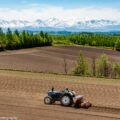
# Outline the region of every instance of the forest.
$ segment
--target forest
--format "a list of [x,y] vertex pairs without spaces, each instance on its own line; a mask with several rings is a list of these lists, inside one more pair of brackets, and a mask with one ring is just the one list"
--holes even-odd
[[[53,39],[57,41],[59,42],[57,43],[61,43],[63,40],[65,44],[74,44],[86,46],[90,46],[101,47],[107,48],[108,47],[112,49],[114,49],[120,51],[120,35],[105,35],[94,33],[79,33],[81,34],[66,35],[59,35],[53,36]],[[66,41],[68,42],[65,42]]]
[[38,34],[29,33],[23,30],[24,31],[20,32],[17,30],[16,29],[13,33],[10,29],[9,27],[6,33],[3,32],[2,28],[0,28],[0,49],[1,51],[6,50],[12,50],[16,49],[29,48],[36,47],[47,46],[51,46],[52,44],[52,37],[46,33],[42,33],[44,32],[42,31]]
[[68,35],[55,35],[49,34],[46,32],[41,31],[38,33],[30,33],[24,30],[20,32],[17,30],[16,30],[13,32],[12,32],[9,27],[6,32],[3,32],[2,28],[0,28],[0,50],[10,50],[26,48],[38,47],[45,46],[60,45],[76,45],[89,46],[102,47],[106,48],[108,47],[114,50],[120,51],[120,35],[106,35],[95,33],[89,33],[85,32],[76,34]]

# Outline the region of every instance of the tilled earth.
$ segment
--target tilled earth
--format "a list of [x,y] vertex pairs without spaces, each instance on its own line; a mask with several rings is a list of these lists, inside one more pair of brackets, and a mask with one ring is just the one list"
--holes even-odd
[[[120,119],[120,86],[118,85],[112,85],[92,84],[82,83],[78,81],[67,81],[53,80],[41,79],[41,77],[37,78],[24,77],[24,76],[19,75],[15,76],[11,76],[11,75],[6,73],[5,75],[0,74],[0,117],[4,117],[13,116],[18,118],[18,120],[81,120],[115,120]],[[62,107],[59,103],[59,102],[53,105],[45,105],[43,101],[43,100],[46,95],[47,90],[51,89],[52,86],[55,86],[55,89],[59,91],[67,87],[70,89],[74,89],[75,90],[77,95],[80,94],[85,95],[86,100],[88,100],[93,103],[93,107],[89,109],[76,109],[69,107]]]
[[[90,83],[85,82],[73,81],[74,77],[71,81],[61,80],[59,79],[55,75],[54,79],[48,79],[44,78],[42,74],[37,77],[31,75],[31,77],[27,77],[27,73],[16,74],[16,71],[13,76],[9,73],[0,71],[0,117],[18,117],[18,120],[81,120],[115,120],[120,119],[120,84],[102,84],[94,83],[92,78]],[[108,57],[111,62],[118,61],[120,60],[120,52],[108,50],[99,49],[95,48],[89,48],[77,46],[62,46],[58,47],[46,47],[30,49],[11,51],[0,52],[0,69],[30,70],[46,72],[54,72],[65,73],[64,62],[65,60],[67,63],[67,72],[70,72],[73,67],[75,67],[78,54],[81,49],[89,62],[91,64],[93,58],[97,58],[103,53],[107,53]],[[88,100],[93,103],[93,107],[87,110],[83,109],[76,109],[69,107],[63,107],[59,105],[59,102],[53,105],[44,105],[43,99],[46,95],[47,90],[52,88],[50,87],[54,86],[57,91],[61,90],[67,87],[67,88],[75,90],[76,94],[80,94],[85,95],[86,100]],[[83,79],[82,77],[78,77],[78,79]],[[47,76],[47,74],[44,75]]]
[[111,62],[120,61],[120,52],[110,50],[106,50],[102,49],[85,47],[77,46],[60,46],[56,47],[45,47],[29,49],[19,50],[10,51],[0,52],[0,68],[12,69],[25,70],[32,70],[44,72],[50,72],[61,73],[65,73],[65,60],[67,64],[67,72],[70,72],[72,68],[74,68],[76,65],[76,61],[80,50],[83,51],[84,54],[90,65],[91,65],[93,59],[96,58],[100,57],[102,53],[103,53],[107,54],[109,59]]

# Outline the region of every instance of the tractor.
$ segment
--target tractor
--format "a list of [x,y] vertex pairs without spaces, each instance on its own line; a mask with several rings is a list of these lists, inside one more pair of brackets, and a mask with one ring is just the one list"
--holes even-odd
[[60,102],[62,106],[67,106],[65,107],[70,106],[73,104],[73,99],[75,96],[75,92],[72,90],[68,91],[70,90],[67,88],[65,90],[58,92],[53,90],[55,89],[53,87],[51,91],[50,92],[49,90],[47,94],[49,95],[44,98],[44,103],[47,104],[52,104],[56,102],[56,101],[60,101]]

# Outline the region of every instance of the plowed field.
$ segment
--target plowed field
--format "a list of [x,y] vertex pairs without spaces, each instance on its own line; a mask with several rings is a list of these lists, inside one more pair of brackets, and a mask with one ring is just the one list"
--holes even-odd
[[[0,117],[4,117],[13,116],[18,118],[18,120],[116,120],[120,119],[120,80],[101,79],[95,78],[81,77],[69,76],[59,75],[47,74],[39,73],[23,72],[9,71],[5,71],[1,70],[0,73]],[[51,89],[53,85],[57,91],[61,90],[67,87],[70,89],[74,89],[75,90],[77,95],[80,94],[84,95],[84,97],[92,103],[93,103],[93,107],[89,109],[76,109],[69,107],[64,107],[60,106],[59,102],[53,105],[45,105],[43,101],[44,97],[46,94],[47,90]]]
[[58,47],[45,47],[30,49],[20,50],[12,51],[0,52],[0,68],[14,69],[23,70],[32,70],[44,72],[50,72],[61,73],[65,73],[65,67],[64,60],[66,61],[67,65],[67,72],[70,72],[73,67],[75,67],[78,54],[80,50],[82,50],[86,58],[89,62],[91,65],[91,62],[94,57],[97,58],[103,53],[107,54],[110,61],[112,62],[116,61],[120,61],[120,52],[110,50],[106,50],[102,49],[85,47],[75,46],[60,46]]

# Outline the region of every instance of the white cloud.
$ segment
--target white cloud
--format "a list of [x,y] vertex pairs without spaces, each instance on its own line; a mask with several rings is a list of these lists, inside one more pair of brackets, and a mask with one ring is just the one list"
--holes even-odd
[[30,5],[25,9],[18,10],[5,8],[0,8],[0,19],[9,20],[24,20],[33,21],[37,19],[47,19],[53,17],[61,19],[67,19],[67,20],[79,18],[88,20],[89,19],[104,19],[115,20],[119,20],[120,22],[120,11],[114,8],[110,8],[90,7],[83,8],[71,9],[66,9],[62,7],[49,6],[45,5],[33,4]]

